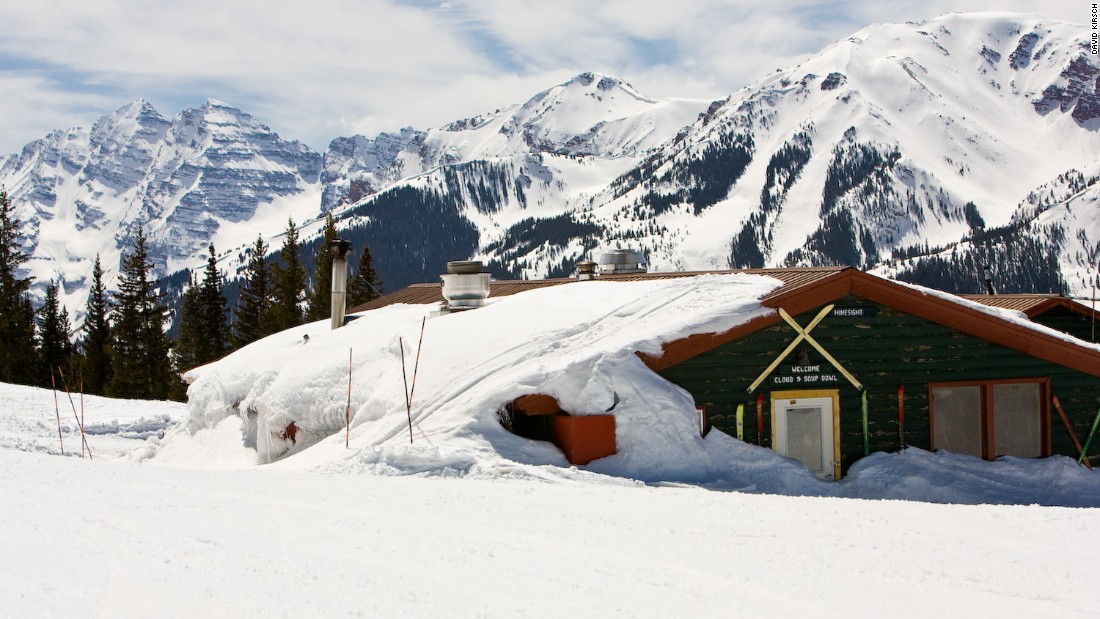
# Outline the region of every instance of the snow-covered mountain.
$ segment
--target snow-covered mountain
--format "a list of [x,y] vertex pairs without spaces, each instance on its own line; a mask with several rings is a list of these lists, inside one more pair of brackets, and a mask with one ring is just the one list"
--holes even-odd
[[[288,216],[303,224],[303,239],[316,235],[320,213],[331,211],[356,248],[368,243],[388,289],[433,278],[447,260],[475,257],[485,260],[498,275],[534,277],[569,273],[574,263],[607,246],[631,246],[647,252],[651,267],[662,270],[835,263],[854,264],[904,278],[961,289],[980,285],[975,265],[991,264],[1005,287],[1087,292],[1100,251],[1100,186],[1100,62],[1090,53],[1087,27],[1021,14],[951,14],[923,23],[872,25],[792,68],[780,71],[719,101],[652,100],[617,78],[587,72],[518,104],[434,129],[335,139],[323,156],[279,137],[244,113],[214,101],[166,121],[142,101],[101,120],[92,130],[57,132],[0,161],[0,178],[32,221],[33,274],[41,280],[62,274],[71,308],[84,303],[80,288],[96,250],[113,266],[137,224],[146,226],[164,273],[201,263],[212,238],[232,276],[243,247],[261,233],[276,248]],[[63,237],[84,231],[76,244]]]
[[[20,154],[0,158],[0,177],[25,224],[30,273],[41,283],[57,277],[61,282],[70,309],[82,308],[94,258],[98,252],[108,276],[116,274],[121,252],[129,249],[138,226],[144,229],[158,274],[164,275],[202,259],[212,238],[234,227],[247,232],[251,222],[273,210],[286,211],[285,203],[308,204],[316,212],[322,157],[300,143],[286,141],[247,114],[213,99],[199,108],[185,110],[171,120],[163,118],[147,101],[139,100],[97,120],[90,130],[78,128],[55,132],[26,146]],[[254,230],[233,245],[256,237]]]
[[[682,131],[673,126],[691,115],[669,113],[615,80],[586,75],[540,95],[527,104],[431,132],[420,142],[427,154],[404,171],[426,170],[344,211],[351,222],[366,221],[365,240],[380,242],[398,202],[413,210],[442,201],[452,229],[466,231],[451,252],[466,248],[501,271],[520,276],[563,274],[597,247],[626,244],[646,251],[652,267],[668,270],[772,265],[853,264],[923,281],[942,271],[939,283],[960,289],[981,285],[978,264],[992,264],[1001,283],[1034,290],[1083,291],[1088,285],[1085,269],[1096,261],[1100,239],[1093,207],[1059,216],[1068,200],[1087,208],[1096,206],[1091,192],[1100,171],[1100,65],[1090,52],[1086,28],[1028,14],[950,14],[927,22],[870,26],[793,68],[776,73],[704,109],[696,101],[675,104],[701,113]],[[623,107],[636,106],[649,114],[618,122],[590,122],[603,92]],[[950,258],[927,262],[923,256],[946,253]],[[577,93],[584,98],[552,101]]]

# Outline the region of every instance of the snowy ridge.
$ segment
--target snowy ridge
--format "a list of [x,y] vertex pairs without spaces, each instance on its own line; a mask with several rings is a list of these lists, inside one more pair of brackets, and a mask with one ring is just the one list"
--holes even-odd
[[[1100,64],[1089,54],[1086,28],[1023,13],[947,14],[923,23],[871,25],[803,62],[716,102],[649,99],[618,78],[587,72],[514,105],[434,129],[335,139],[323,157],[294,142],[286,142],[244,113],[215,101],[167,120],[139,100],[85,130],[59,131],[26,147],[20,155],[0,158],[0,175],[28,224],[29,270],[40,282],[60,275],[70,312],[80,313],[92,255],[102,253],[109,276],[137,226],[147,226],[160,274],[201,266],[210,240],[229,260],[221,267],[233,277],[244,248],[261,232],[274,248],[289,216],[301,226],[303,241],[317,235],[324,212],[333,212],[355,246],[370,244],[388,287],[434,278],[448,259],[482,258],[500,278],[567,275],[575,262],[608,247],[629,246],[642,250],[655,270],[846,263],[908,278],[919,271],[918,260],[975,241],[970,260],[1011,266],[1002,278],[1037,291],[1086,292],[1100,242],[1087,211],[1057,217],[1058,205],[1082,191],[1064,192],[1069,175],[1099,176]],[[1025,277],[1034,255],[1055,255],[1036,280]],[[971,277],[962,263],[953,266],[954,281]]]
[[[615,148],[589,148],[585,132],[569,118],[600,96],[586,90],[605,83],[625,108],[651,104],[614,79],[581,76],[524,104],[455,124],[424,142],[446,144],[430,161],[453,165],[462,183],[447,182],[443,169],[426,169],[414,179],[403,183],[453,198],[462,223],[476,228],[478,240],[466,252],[489,263],[496,272],[519,278],[567,275],[577,260],[594,257],[600,248],[629,245],[643,250],[657,270],[827,264],[848,264],[897,273],[895,258],[953,245],[1019,220],[1035,192],[1063,184],[1068,174],[1097,174],[1094,154],[1100,147],[1096,60],[1087,54],[1087,32],[1080,26],[1053,21],[1032,14],[951,14],[923,23],[873,25],[833,45],[802,64],[773,75],[700,111],[690,126],[677,131],[667,122],[664,143],[639,149],[616,137]],[[1059,254],[1048,278],[1026,282],[1027,258],[1018,251],[983,260],[1012,263],[1004,278],[1026,290],[1080,292],[1086,277],[1072,274],[1089,259],[1057,239],[1076,238],[1083,222],[1076,221],[1060,232],[1048,226],[1027,246],[1037,252]],[[489,198],[461,189],[491,182],[482,172],[459,167],[477,157],[503,164],[498,190]],[[345,211],[351,220],[369,216],[373,196]],[[500,154],[526,145],[539,151],[505,161]],[[545,129],[547,107],[567,115],[551,129]],[[623,122],[637,136],[646,123],[638,115]],[[591,130],[606,137],[613,122],[603,121]],[[535,132],[526,123],[534,117],[541,123]],[[543,143],[542,136],[574,136]]]
[[[1069,170],[1095,167],[1094,154],[1100,146],[1095,118],[1083,118],[1091,100],[1088,92],[1075,99],[1059,88],[1080,64],[1095,69],[1096,61],[1084,54],[1085,31],[1081,27],[1027,16],[992,14],[953,14],[924,23],[872,26],[832,46],[802,65],[774,75],[736,95],[695,124],[677,147],[634,174],[627,193],[618,192],[596,210],[596,215],[642,213],[633,218],[654,263],[670,268],[714,268],[728,259],[732,266],[843,263],[872,266],[890,257],[893,250],[919,243],[944,244],[970,233],[962,208],[972,201],[988,226],[1005,225],[1028,193]],[[649,197],[675,195],[677,189],[699,187],[700,180],[684,182],[682,173],[706,148],[739,139],[752,145],[738,181],[694,218],[673,200],[662,212]],[[802,134],[810,157],[801,162],[781,208],[769,213],[760,196],[770,168],[793,165],[775,157]],[[1041,105],[1044,97],[1061,91],[1061,108]],[[644,235],[654,210],[661,233]],[[745,251],[748,244],[763,248],[756,265]],[[1022,48],[1033,49],[1024,66]]]

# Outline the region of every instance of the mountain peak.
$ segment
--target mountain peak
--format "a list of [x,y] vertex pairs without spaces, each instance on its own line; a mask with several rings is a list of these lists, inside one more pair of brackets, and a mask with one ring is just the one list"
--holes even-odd
[[110,118],[119,121],[126,119],[136,120],[153,118],[163,120],[163,118],[155,108],[144,98],[139,98],[116,109],[114,113],[103,118]]
[[601,93],[609,93],[616,90],[621,91],[638,100],[649,103],[653,103],[657,101],[639,93],[632,85],[617,77],[590,71],[581,73],[559,85],[566,89],[576,89]]
[[208,98],[202,107],[205,109],[221,109],[239,111],[239,109],[225,102],[215,98]]

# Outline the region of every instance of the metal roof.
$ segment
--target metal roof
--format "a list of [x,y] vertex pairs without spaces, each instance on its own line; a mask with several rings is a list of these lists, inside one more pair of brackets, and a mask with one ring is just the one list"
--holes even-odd
[[996,295],[958,295],[963,298],[992,307],[1021,311],[1031,319],[1052,309],[1061,307],[1083,315],[1091,315],[1092,310],[1089,305],[1075,299],[1052,294],[1000,294]]

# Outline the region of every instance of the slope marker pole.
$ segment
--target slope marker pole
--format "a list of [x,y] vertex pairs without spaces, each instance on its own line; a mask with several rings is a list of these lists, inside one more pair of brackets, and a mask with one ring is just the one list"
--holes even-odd
[[76,410],[75,404],[71,396],[62,368],[59,366],[57,370],[62,379],[63,385],[71,405],[74,416],[74,419],[77,424],[81,434],[82,444],[81,457],[83,458],[85,449],[87,449],[89,458],[91,460],[91,452],[90,447],[87,442],[82,421]]
[[51,384],[53,388],[55,403],[55,414],[57,419],[58,433],[61,451],[61,455],[65,456],[62,433],[61,430],[59,408],[57,396],[56,383],[53,368],[51,365]]
[[411,413],[411,407],[406,370],[403,342],[403,338],[399,337],[399,342],[401,357],[402,372],[405,394],[406,406],[408,422],[410,443],[411,445],[413,443],[413,439]]
[[418,366],[423,339],[424,329],[426,321],[426,315],[422,319],[422,323],[416,356],[414,364],[414,369],[411,386],[409,393],[409,406],[411,411],[411,405],[416,383]]

